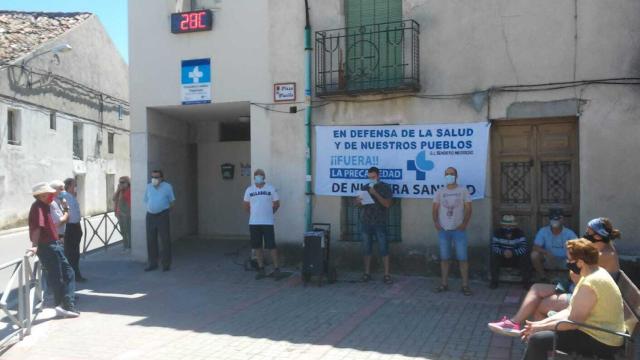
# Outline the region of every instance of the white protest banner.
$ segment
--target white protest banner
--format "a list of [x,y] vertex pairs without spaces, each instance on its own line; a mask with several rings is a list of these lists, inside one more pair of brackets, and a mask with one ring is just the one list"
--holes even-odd
[[320,195],[347,196],[355,196],[367,182],[367,169],[373,166],[379,167],[381,180],[391,185],[395,197],[408,198],[433,198],[437,189],[445,185],[444,173],[447,167],[456,167],[459,175],[458,183],[468,188],[473,199],[479,199],[485,196],[486,171],[489,133],[489,122],[472,123],[382,126],[315,126],[316,138],[315,194]]

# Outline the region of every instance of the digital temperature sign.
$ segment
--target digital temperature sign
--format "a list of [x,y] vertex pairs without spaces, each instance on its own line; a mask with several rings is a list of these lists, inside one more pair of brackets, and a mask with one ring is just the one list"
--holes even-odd
[[199,11],[194,11],[178,13],[173,13],[171,16],[171,32],[175,34],[204,31],[208,31],[212,29],[213,17],[211,10],[197,10]]

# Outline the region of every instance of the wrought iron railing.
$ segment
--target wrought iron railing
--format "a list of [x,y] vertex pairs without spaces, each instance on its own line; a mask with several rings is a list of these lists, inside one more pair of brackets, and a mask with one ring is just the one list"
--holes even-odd
[[338,95],[366,93],[379,93],[405,91],[414,92],[420,91],[419,43],[419,24],[413,20],[401,21],[330,30],[318,31],[315,35],[316,68],[315,77],[315,85],[316,95],[320,97]]

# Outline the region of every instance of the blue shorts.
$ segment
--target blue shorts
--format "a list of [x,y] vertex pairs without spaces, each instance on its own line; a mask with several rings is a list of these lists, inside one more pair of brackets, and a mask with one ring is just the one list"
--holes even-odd
[[386,231],[386,225],[375,225],[361,224],[362,238],[362,246],[363,252],[365,256],[370,256],[372,253],[372,244],[374,240],[373,238],[375,237],[378,243],[379,249],[379,256],[383,257],[388,255],[388,241]]
[[441,230],[438,234],[439,238],[440,256],[441,261],[451,260],[451,253],[452,243],[456,244],[455,245],[456,259],[459,261],[468,261],[467,247],[468,243],[465,231],[455,230]]

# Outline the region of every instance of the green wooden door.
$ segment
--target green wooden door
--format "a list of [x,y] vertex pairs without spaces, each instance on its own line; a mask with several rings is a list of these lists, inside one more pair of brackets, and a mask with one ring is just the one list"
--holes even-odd
[[345,63],[346,73],[346,82],[348,90],[384,89],[395,86],[402,80],[404,71],[402,55],[403,34],[402,25],[402,0],[345,0],[345,11],[347,34]]

